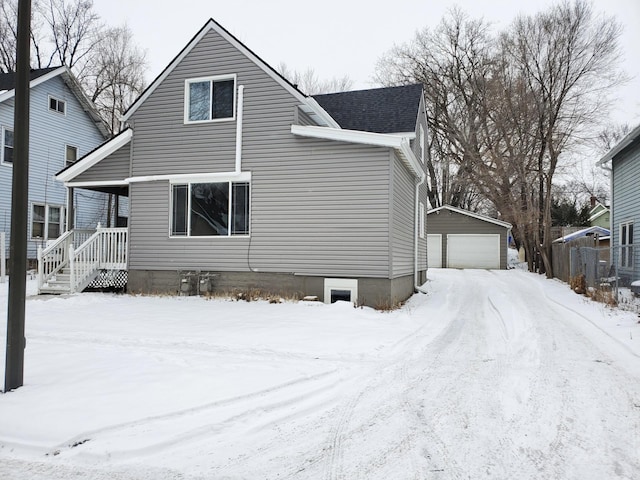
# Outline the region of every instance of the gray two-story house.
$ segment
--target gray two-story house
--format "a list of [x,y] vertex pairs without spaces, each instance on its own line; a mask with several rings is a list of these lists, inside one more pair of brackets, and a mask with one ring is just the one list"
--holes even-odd
[[[622,284],[627,286],[640,281],[640,125],[627,135],[605,155],[598,161],[598,165],[610,171],[611,179],[611,233],[612,261],[617,262],[618,268],[618,275]],[[640,283],[633,286],[636,292],[640,293]]]
[[[68,190],[53,177],[64,166],[70,165],[108,139],[108,132],[95,107],[86,97],[74,76],[66,66],[34,70],[30,72],[29,201],[28,234],[28,257],[35,260],[37,248],[57,238],[65,231],[68,221],[81,228],[93,228],[106,217],[107,202],[104,194],[87,190],[76,190],[73,203],[68,197]],[[8,247],[11,221],[11,200],[13,165],[16,154],[13,141],[15,78],[14,73],[0,73],[0,230],[6,233]],[[70,204],[76,205],[71,214],[66,206]]]
[[339,299],[370,305],[391,305],[406,299],[426,278],[426,189],[424,185],[427,128],[422,86],[383,88],[310,97],[301,92],[215,21],[210,19],[123,116],[127,129],[56,176],[70,188],[97,188],[128,196],[130,206],[127,251],[128,289],[132,292],[178,292],[196,275],[207,292],[256,289],[273,294],[299,296],[314,295],[327,302]]

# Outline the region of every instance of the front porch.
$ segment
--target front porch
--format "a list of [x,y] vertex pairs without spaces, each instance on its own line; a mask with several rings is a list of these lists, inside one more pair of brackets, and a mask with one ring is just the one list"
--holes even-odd
[[120,287],[126,284],[126,274],[128,266],[128,228],[102,228],[99,224],[97,230],[88,230],[76,229],[66,232],[53,243],[45,248],[38,248],[38,294],[61,294],[79,292],[85,289],[94,283],[96,287],[104,288],[111,287]]

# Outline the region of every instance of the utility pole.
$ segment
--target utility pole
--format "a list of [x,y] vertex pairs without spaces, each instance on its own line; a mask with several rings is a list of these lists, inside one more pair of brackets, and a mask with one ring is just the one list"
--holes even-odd
[[29,161],[29,97],[30,75],[30,40],[31,0],[19,0],[18,4],[17,53],[14,118],[14,146],[11,219],[10,257],[10,279],[9,283],[5,375],[4,391],[7,392],[23,385],[25,337],[25,306],[26,284],[27,243],[28,193]]

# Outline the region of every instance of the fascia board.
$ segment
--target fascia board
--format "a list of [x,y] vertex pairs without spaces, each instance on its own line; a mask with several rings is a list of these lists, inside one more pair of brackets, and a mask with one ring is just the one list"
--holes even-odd
[[168,76],[202,39],[209,31],[214,30],[242,53],[287,91],[303,104],[308,105],[311,110],[328,125],[339,128],[337,123],[312,97],[307,97],[294,87],[260,58],[219,24],[211,18],[205,25],[143,93],[123,116],[121,117],[122,121],[127,121],[140,106]]
[[640,134],[640,125],[635,128],[628,134],[616,145],[596,163],[596,166],[602,167],[606,163],[610,161],[619,153],[636,139]]
[[98,163],[105,158],[113,153],[120,148],[129,143],[133,135],[133,130],[129,129],[105,143],[76,163],[55,176],[57,180],[67,183],[71,181],[76,177]]
[[[30,82],[30,89],[66,72],[68,67],[62,66],[54,70],[31,81]],[[15,89],[4,91],[4,93],[0,94],[0,103],[1,103],[15,96]]]
[[495,224],[499,226],[511,229],[513,227],[512,224],[494,218],[460,209],[449,205],[445,205],[434,209],[430,210],[426,213],[429,215],[436,213],[442,210],[448,210],[464,215],[484,221]]
[[194,183],[222,181],[244,181],[251,182],[251,172],[237,172],[233,171],[231,172],[201,173],[199,174],[172,174],[156,175],[132,177],[126,179],[126,183],[141,183],[159,181],[168,181],[173,184],[176,183]]

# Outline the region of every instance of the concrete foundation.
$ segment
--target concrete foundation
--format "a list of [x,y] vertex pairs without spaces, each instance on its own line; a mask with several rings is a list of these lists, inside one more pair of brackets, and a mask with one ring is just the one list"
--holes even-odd
[[[177,271],[129,270],[127,290],[131,293],[180,295],[249,293],[254,292],[262,296],[278,296],[286,298],[300,299],[307,295],[317,296],[320,301],[324,301],[324,277],[307,276],[279,273],[245,272],[213,272]],[[388,308],[406,300],[414,291],[414,282],[413,275],[391,279],[358,277],[358,304],[379,308]],[[420,272],[419,279],[426,279],[426,272]]]

